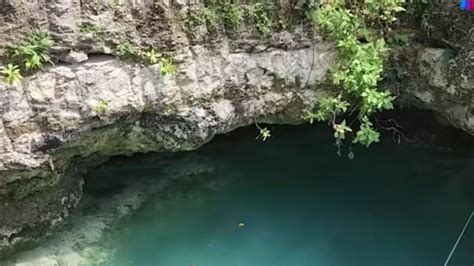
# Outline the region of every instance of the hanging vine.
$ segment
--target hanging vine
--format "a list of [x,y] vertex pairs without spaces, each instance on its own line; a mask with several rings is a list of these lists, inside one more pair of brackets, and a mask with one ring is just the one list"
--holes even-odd
[[[321,8],[313,12],[313,19],[316,25],[325,30],[335,42],[337,46],[338,65],[331,73],[332,83],[342,89],[337,94],[320,99],[317,108],[308,112],[306,117],[310,122],[316,121],[328,121],[333,128],[337,146],[341,145],[348,135],[352,135],[352,142],[361,144],[367,147],[373,143],[379,141],[380,134],[373,124],[373,114],[384,110],[393,109],[393,101],[395,97],[388,91],[383,91],[378,88],[378,84],[382,77],[385,57],[388,51],[383,35],[390,30],[390,24],[396,20],[395,13],[403,11],[404,0],[361,0],[357,1],[335,0],[328,0]],[[357,118],[349,123],[339,117],[346,112],[357,113]],[[357,130],[353,125],[357,120],[359,125]]]

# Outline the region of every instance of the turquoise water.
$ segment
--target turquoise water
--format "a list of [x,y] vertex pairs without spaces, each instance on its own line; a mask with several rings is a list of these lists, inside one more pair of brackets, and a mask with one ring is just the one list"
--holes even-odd
[[[474,207],[474,151],[455,152],[406,144],[396,145],[389,139],[368,149],[354,148],[355,157],[352,161],[344,155],[338,158],[329,132],[324,128],[304,127],[273,128],[273,138],[266,142],[255,141],[255,130],[245,130],[226,137],[221,137],[196,152],[179,154],[163,159],[163,155],[148,155],[125,159],[118,163],[112,163],[90,174],[89,178],[133,178],[140,182],[151,178],[160,179],[178,173],[181,177],[169,182],[166,193],[158,193],[148,199],[131,218],[111,233],[103,245],[116,251],[106,265],[207,266],[280,266],[371,265],[398,266],[405,265],[424,266],[443,265],[467,218]],[[474,223],[466,232],[451,260],[449,266],[474,265]],[[92,196],[98,196],[103,190],[85,187]]]

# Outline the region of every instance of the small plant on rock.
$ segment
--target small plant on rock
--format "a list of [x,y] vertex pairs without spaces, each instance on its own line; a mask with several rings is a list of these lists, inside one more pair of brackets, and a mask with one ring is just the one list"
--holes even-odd
[[36,51],[41,51],[45,52],[49,50],[51,46],[55,45],[54,44],[54,41],[49,34],[41,31],[33,31],[33,32],[29,34],[26,38],[27,45],[28,44],[36,47]]
[[161,61],[160,60],[162,56],[162,54],[158,52],[157,53],[154,49],[150,49],[146,51],[140,53],[141,59],[150,64],[156,64]]
[[163,55],[152,48],[144,51],[142,51],[137,48],[133,48],[129,42],[122,42],[116,46],[116,52],[122,59],[138,57],[138,59],[147,64],[153,65],[158,64],[160,65],[160,72],[162,76],[170,75],[176,72],[176,68],[173,63],[172,59],[168,57],[164,57]]
[[256,28],[259,33],[264,37],[268,37],[272,33],[274,28],[276,24],[273,17],[274,7],[273,3],[267,0],[262,2],[260,1],[255,1],[250,5],[249,10],[249,15],[250,21],[252,21]]
[[216,9],[207,7],[202,7],[192,13],[190,17],[189,24],[190,28],[195,28],[203,25],[207,25],[212,27],[215,28],[218,26],[220,19]]
[[21,70],[29,71],[42,69],[45,63],[52,63],[50,55],[50,48],[54,45],[54,41],[47,33],[36,31],[29,34],[26,38],[25,43],[21,44],[10,45],[6,47],[6,56],[7,62],[13,63],[15,65],[19,66]]
[[94,110],[97,115],[101,116],[105,115],[109,108],[109,103],[107,101],[101,100],[96,106]]
[[160,71],[162,76],[170,75],[174,73],[175,73],[176,68],[171,59],[167,58],[161,58],[160,63],[160,67],[161,65]]
[[22,76],[19,68],[17,65],[9,64],[8,63],[7,67],[2,68],[0,71],[0,72],[4,77],[4,82],[9,85],[18,84],[20,83],[23,77]]
[[120,42],[116,47],[117,55],[118,55],[122,58],[129,58],[135,55],[134,49],[130,43],[131,42]]
[[235,3],[234,3],[230,0],[222,0],[217,6],[218,13],[220,16],[222,21],[226,27],[226,28],[234,30],[240,27],[241,25],[244,21],[245,16],[245,12],[243,8],[239,5]]
[[89,22],[82,22],[79,26],[79,31],[82,33],[88,34],[92,34],[93,37],[98,40],[102,40],[105,38],[106,34],[105,28],[99,27]]

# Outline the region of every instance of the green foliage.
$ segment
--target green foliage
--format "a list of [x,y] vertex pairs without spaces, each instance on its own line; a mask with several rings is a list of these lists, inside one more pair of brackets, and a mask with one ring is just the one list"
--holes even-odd
[[316,10],[318,6],[315,0],[298,0],[296,4],[295,9],[300,10],[305,18],[311,19],[313,14]]
[[104,28],[100,27],[97,26],[89,22],[82,22],[79,26],[79,30],[81,33],[88,34],[92,34],[93,38],[98,40],[102,40],[104,39],[106,35],[106,31]]
[[212,4],[208,7],[203,7],[192,13],[189,22],[192,29],[198,26],[205,25],[209,26],[215,29],[220,25],[218,24],[222,24],[228,29],[235,30],[239,28],[244,21],[245,16],[245,12],[243,8],[239,5],[235,3],[231,0],[221,0],[210,3]]
[[391,35],[388,40],[388,43],[392,45],[403,46],[408,45],[410,40],[409,41],[409,36],[406,34],[396,33],[392,35]]
[[333,125],[334,129],[334,137],[339,140],[344,140],[347,132],[352,132],[352,130],[350,127],[346,125],[346,120],[344,120],[339,124],[335,124]]
[[267,139],[271,137],[271,133],[269,129],[265,128],[259,128],[259,136],[258,134],[257,139],[261,139],[262,141],[266,141]]
[[215,8],[203,7],[195,11],[191,14],[189,24],[191,28],[193,28],[204,25],[207,25],[212,27],[215,28],[219,25],[220,19],[219,15],[217,13]]
[[50,49],[54,44],[54,40],[46,33],[38,31],[34,31],[27,36],[24,43],[18,44],[10,45],[6,47],[6,61],[13,64],[18,66],[22,71],[27,71],[38,70],[43,68],[45,63],[52,63],[50,55]]
[[40,54],[44,54],[48,53],[50,48],[54,45],[54,40],[47,33],[39,31],[33,31],[33,32],[29,34],[26,38],[26,42],[28,46],[29,45],[33,47],[35,47],[35,51]]
[[153,48],[146,51],[140,53],[141,59],[150,64],[157,64],[160,60],[163,54],[156,52]]
[[287,29],[289,27],[290,23],[290,18],[288,17],[282,17],[278,19],[278,23],[282,30],[283,29]]
[[134,49],[130,43],[131,42],[120,42],[116,47],[117,55],[118,55],[122,58],[129,58],[135,55]]
[[189,22],[191,29],[203,25],[217,29],[222,24],[226,30],[236,30],[243,24],[246,18],[254,25],[256,29],[262,36],[266,37],[270,35],[278,24],[284,28],[288,26],[289,21],[282,18],[277,20],[275,16],[276,9],[272,0],[255,0],[248,6],[239,4],[238,1],[228,0],[217,0],[211,2],[209,6],[200,8],[197,10],[192,12]]
[[244,21],[245,13],[243,8],[239,5],[234,3],[230,0],[221,0],[218,5],[217,8],[217,12],[220,16],[220,18],[226,27],[234,30],[240,27],[241,25]]
[[109,103],[107,101],[101,100],[96,106],[94,110],[96,114],[100,115],[98,116],[105,115],[109,108]]
[[320,100],[318,109],[308,112],[306,117],[311,123],[314,119],[321,120],[329,120],[335,131],[334,135],[338,143],[346,138],[346,133],[354,131],[346,125],[345,120],[339,124],[335,123],[337,116],[350,110],[352,112],[357,111],[360,127],[355,134],[354,143],[359,143],[366,146],[379,141],[379,133],[375,130],[369,117],[376,112],[392,109],[394,97],[387,91],[379,91],[378,84],[382,78],[384,61],[388,49],[380,32],[371,30],[367,25],[372,25],[375,21],[384,28],[396,19],[395,14],[403,10],[401,6],[405,0],[367,0],[349,4],[344,0],[333,0],[326,3],[320,10],[313,12],[313,18],[317,25],[327,30],[336,43],[338,50],[338,68],[332,72],[332,82],[343,90],[335,97],[327,97]]
[[47,33],[39,31],[34,31],[27,35],[23,43],[8,45],[5,50],[5,57],[7,64],[7,66],[3,68],[0,73],[4,76],[4,82],[8,84],[17,84],[21,82],[22,77],[22,72],[30,72],[34,70],[42,69],[46,63],[52,63],[50,53],[50,49],[54,44],[54,40]]
[[0,72],[4,77],[4,82],[9,85],[18,84],[20,83],[23,77],[22,76],[19,69],[18,65],[8,64],[7,67],[2,68],[0,71]]
[[368,118],[369,117],[363,117],[362,120],[363,120],[359,130],[357,131],[355,139],[352,141],[355,143],[359,143],[367,147],[369,147],[372,143],[379,142],[380,133],[373,128],[373,125]]
[[390,23],[396,21],[396,13],[406,10],[401,6],[405,4],[405,0],[365,0],[365,5],[360,10],[363,17],[367,20],[369,19],[374,21],[381,22],[388,22]]
[[256,119],[254,121],[255,125],[259,131],[259,133],[256,139],[261,139],[262,141],[266,141],[267,139],[271,137],[271,131],[267,128],[262,128],[258,123]]
[[160,61],[160,71],[162,76],[170,75],[175,73],[176,68],[171,59],[167,58],[161,58]]
[[176,69],[171,58],[167,57],[153,49],[153,48],[143,51],[136,47],[133,47],[130,42],[120,42],[116,47],[116,52],[119,57],[123,59],[130,59],[137,58],[143,62],[147,64],[153,65],[158,64],[160,65],[160,72],[162,76],[170,75],[175,73]]
[[274,7],[273,2],[267,0],[264,1],[255,1],[250,5],[249,10],[249,16],[250,20],[255,26],[258,32],[264,37],[268,37],[272,33],[274,28],[276,24],[273,15],[274,11]]
[[322,97],[319,101],[319,108],[314,112],[308,111],[305,118],[310,121],[311,124],[315,121],[313,120],[322,121],[334,119],[338,115],[347,112],[348,108],[351,105],[347,102],[342,100],[341,94],[337,97]]

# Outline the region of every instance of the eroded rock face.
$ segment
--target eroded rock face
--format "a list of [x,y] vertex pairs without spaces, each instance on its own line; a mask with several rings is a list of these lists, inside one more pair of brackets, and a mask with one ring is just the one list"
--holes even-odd
[[[441,122],[454,126],[474,135],[474,75],[467,75],[461,72],[461,60],[467,60],[460,56],[456,56],[452,49],[419,47],[409,52],[409,56],[404,58],[404,66],[410,66],[406,68],[405,79],[401,84],[402,88],[402,97],[420,108],[434,111]],[[474,58],[472,58],[472,63],[474,67]]]
[[460,10],[456,2],[431,2],[427,5],[421,22],[414,26],[417,30],[418,37],[423,43],[412,43],[400,53],[397,62],[398,71],[403,73],[401,77],[402,81],[399,85],[404,98],[421,108],[432,110],[436,113],[442,122],[454,126],[474,135],[474,26],[470,23],[466,23],[469,19],[469,14]]
[[[20,86],[0,85],[0,204],[0,253],[7,254],[15,248],[30,244],[59,224],[77,204],[81,196],[83,166],[98,163],[113,155],[140,153],[154,151],[172,151],[196,149],[217,135],[260,120],[299,124],[304,110],[314,105],[318,96],[327,92],[326,74],[333,63],[334,52],[330,43],[319,41],[314,44],[303,34],[278,33],[269,41],[263,42],[250,36],[237,40],[215,35],[211,46],[206,40],[206,28],[202,34],[188,37],[182,14],[189,6],[176,2],[173,6],[164,2],[143,11],[148,16],[160,14],[153,24],[130,33],[140,43],[148,43],[171,54],[178,68],[175,74],[162,77],[158,66],[145,66],[137,63],[121,61],[109,54],[112,49],[105,41],[99,43],[74,33],[81,16],[105,24],[110,22],[111,40],[141,23],[152,23],[130,17],[133,12],[120,10],[114,13],[107,9],[85,7],[70,1],[61,0],[42,5],[48,16],[31,17],[35,21],[43,21],[58,39],[59,46],[54,48],[61,62],[25,79]],[[164,29],[158,36],[153,36],[155,29]],[[98,108],[106,102],[105,111]],[[160,22],[163,17],[167,18],[165,25]]]

